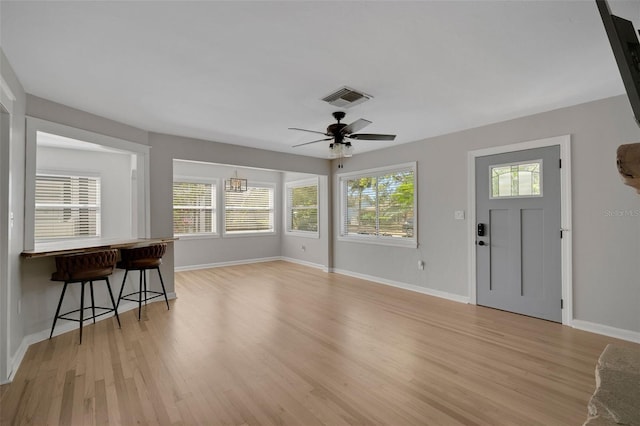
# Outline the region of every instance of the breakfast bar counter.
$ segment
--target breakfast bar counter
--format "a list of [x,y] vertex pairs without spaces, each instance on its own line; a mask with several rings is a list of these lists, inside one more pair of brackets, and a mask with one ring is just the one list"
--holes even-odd
[[56,242],[55,246],[50,243],[44,243],[36,245],[36,248],[32,250],[26,250],[21,253],[21,256],[28,259],[46,257],[52,257],[69,254],[86,253],[99,250],[114,249],[130,248],[159,243],[169,243],[178,239],[174,237],[163,237],[159,238],[116,239],[97,239],[94,241],[69,241],[64,243]]

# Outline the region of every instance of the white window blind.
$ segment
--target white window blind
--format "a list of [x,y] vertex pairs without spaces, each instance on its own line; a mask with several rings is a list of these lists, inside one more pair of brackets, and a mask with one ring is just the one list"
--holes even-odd
[[415,241],[414,225],[415,201],[415,167],[408,167],[341,177],[341,189],[343,194],[341,209],[341,237],[355,237],[382,240],[402,239]]
[[312,183],[308,182],[304,183],[291,183],[287,184],[287,232],[308,232],[317,234],[318,230],[318,187],[317,180]]
[[261,232],[274,232],[274,188],[269,186],[263,186],[249,185],[246,192],[225,192],[225,232],[229,234],[235,234]]
[[64,175],[53,175],[37,174],[36,178],[35,199],[35,240],[42,240],[60,238],[77,238],[96,237],[100,236],[101,221],[100,210],[100,177],[95,177]]
[[215,183],[184,182],[174,182],[173,187],[173,223],[174,235],[216,234],[216,187]]

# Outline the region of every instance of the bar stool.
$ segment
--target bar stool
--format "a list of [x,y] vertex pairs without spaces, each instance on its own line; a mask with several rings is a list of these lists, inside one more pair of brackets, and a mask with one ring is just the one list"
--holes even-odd
[[[52,274],[51,281],[65,282],[53,322],[50,338],[53,334],[57,320],[61,319],[79,322],[80,345],[82,343],[83,321],[92,319],[95,324],[95,318],[114,311],[119,327],[121,326],[115,302],[108,277],[112,274],[117,258],[117,250],[105,250],[93,252],[58,256],[55,259],[57,271]],[[68,284],[81,283],[80,309],[73,310],[60,315],[61,307]],[[113,308],[95,306],[93,282],[105,280]],[[84,289],[88,281],[91,294],[91,304],[92,316],[84,318],[84,311],[89,308],[84,308]],[[79,311],[79,319],[67,317]],[[96,314],[96,309],[103,310],[103,312]]]
[[[146,306],[147,301],[159,297],[164,296],[167,307],[170,310],[166,291],[161,273],[159,267],[162,262],[162,258],[166,250],[167,243],[160,243],[147,246],[120,250],[121,257],[121,261],[117,263],[117,267],[121,269],[125,269],[125,273],[118,299],[118,307],[121,300],[137,301],[139,306],[138,313],[138,321],[141,317],[141,308],[143,300]],[[139,271],[139,290],[123,295],[127,276],[129,271],[135,271]],[[146,270],[157,270],[162,287],[162,292],[150,290],[147,289],[147,281]],[[137,299],[130,297],[137,295]]]

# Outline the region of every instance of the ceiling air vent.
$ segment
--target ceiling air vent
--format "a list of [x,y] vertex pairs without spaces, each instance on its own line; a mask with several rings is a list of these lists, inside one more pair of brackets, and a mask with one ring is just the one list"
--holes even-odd
[[348,108],[366,101],[372,98],[372,96],[355,90],[346,86],[345,86],[321,99],[334,106],[342,108]]

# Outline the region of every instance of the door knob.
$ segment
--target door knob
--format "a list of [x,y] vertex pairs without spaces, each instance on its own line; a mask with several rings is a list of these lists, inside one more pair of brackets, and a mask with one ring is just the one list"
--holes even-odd
[[487,245],[484,241],[480,241],[479,240],[478,245],[483,246]]

